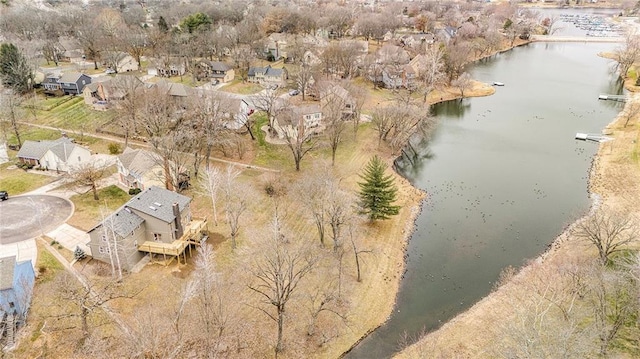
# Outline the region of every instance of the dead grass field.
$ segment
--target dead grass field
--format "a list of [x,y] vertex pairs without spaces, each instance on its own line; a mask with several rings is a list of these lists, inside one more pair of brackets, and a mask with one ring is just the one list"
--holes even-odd
[[[467,311],[459,315],[438,330],[430,334],[398,355],[397,358],[424,358],[427,352],[429,357],[481,358],[492,358],[492,353],[486,349],[500,336],[500,328],[504,328],[508,322],[514,320],[513,314],[505,309],[506,299],[527,296],[527,288],[524,284],[543,270],[549,274],[548,281],[553,283],[555,271],[548,269],[575,258],[596,257],[596,253],[592,247],[578,240],[565,232],[557,238],[551,250],[545,253],[532,264],[526,267],[511,281],[483,299]],[[625,120],[621,115],[608,125],[606,131],[611,132],[615,140],[601,144],[590,177],[590,192],[602,196],[602,208],[631,211],[632,214],[640,215],[640,204],[637,200],[640,196],[640,163],[637,155],[640,124],[640,116],[636,116],[632,122],[624,129]],[[640,248],[640,240],[631,246]],[[627,357],[622,353],[615,353],[621,357]],[[640,100],[636,95],[635,101]]]

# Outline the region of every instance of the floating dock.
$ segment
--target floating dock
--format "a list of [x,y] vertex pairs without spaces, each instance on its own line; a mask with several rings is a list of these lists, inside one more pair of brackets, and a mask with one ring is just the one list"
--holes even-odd
[[597,98],[600,100],[605,100],[622,102],[626,102],[627,99],[625,95],[612,95],[602,94]]
[[586,141],[601,142],[605,142],[611,140],[612,138],[603,135],[593,134],[581,133],[577,133],[575,137],[576,140]]

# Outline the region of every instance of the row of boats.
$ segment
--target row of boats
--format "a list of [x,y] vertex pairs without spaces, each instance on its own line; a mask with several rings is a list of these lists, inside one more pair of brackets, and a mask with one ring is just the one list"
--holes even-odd
[[560,20],[564,22],[571,23],[578,28],[582,30],[587,31],[586,36],[601,37],[611,37],[620,36],[623,31],[622,27],[618,24],[612,23],[608,21],[603,16],[586,14],[560,14]]

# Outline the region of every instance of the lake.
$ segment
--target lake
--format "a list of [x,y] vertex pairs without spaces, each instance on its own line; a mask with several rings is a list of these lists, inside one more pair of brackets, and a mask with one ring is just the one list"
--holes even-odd
[[573,140],[577,132],[599,133],[621,110],[621,103],[598,100],[598,94],[621,94],[623,90],[613,71],[612,61],[596,56],[600,51],[612,51],[616,44],[548,43],[532,43],[477,63],[468,68],[474,78],[487,83],[504,82],[492,96],[445,102],[432,108],[440,123],[432,136],[421,148],[424,158],[413,166],[400,166],[399,171],[417,187],[429,193],[408,246],[406,271],[397,298],[397,304],[389,321],[362,341],[345,358],[387,358],[399,350],[398,343],[403,335],[416,340],[421,332],[434,330],[490,293],[503,268],[510,266],[519,267],[542,253],[571,221],[587,211],[590,204],[587,188],[588,172],[598,144]]

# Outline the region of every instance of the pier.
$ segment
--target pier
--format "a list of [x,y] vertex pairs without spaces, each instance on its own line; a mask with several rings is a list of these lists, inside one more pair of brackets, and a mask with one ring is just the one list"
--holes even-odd
[[597,98],[600,100],[605,100],[622,102],[626,102],[627,98],[626,95],[612,95],[602,94]]
[[603,135],[595,134],[577,133],[575,137],[576,140],[586,141],[601,142],[605,142],[611,140],[612,138]]

